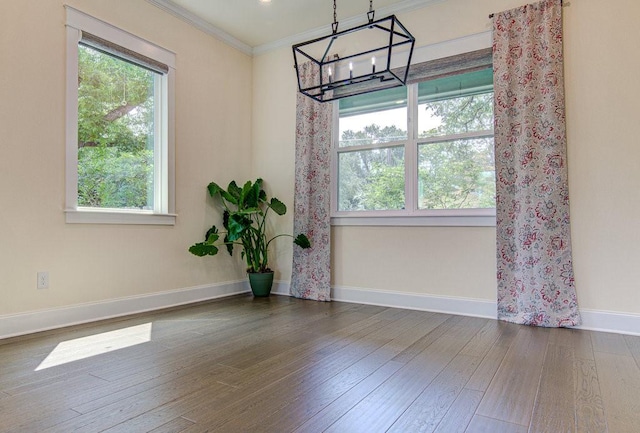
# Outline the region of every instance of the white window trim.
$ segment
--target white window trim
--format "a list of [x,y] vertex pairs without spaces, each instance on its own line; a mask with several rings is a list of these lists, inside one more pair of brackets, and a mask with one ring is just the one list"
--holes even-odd
[[[75,9],[65,5],[66,13],[67,56],[66,73],[66,204],[66,223],[125,224],[166,225],[175,225],[175,120],[174,111],[175,75],[175,54],[154,44]],[[155,189],[155,199],[158,204],[155,211],[140,210],[102,209],[79,207],[77,202],[78,162],[77,151],[78,129],[78,87],[77,83],[78,71],[78,44],[82,37],[82,30],[167,65],[168,71],[162,81],[163,109],[168,115],[162,125],[161,135],[166,143],[162,147],[162,151],[155,154],[161,170],[155,170],[154,182],[161,187]]]
[[[337,210],[338,170],[337,146],[339,142],[339,100],[333,102],[331,178],[331,226],[429,226],[496,227],[496,213],[495,208],[487,209],[453,209],[431,210],[417,209],[417,204],[412,204],[412,209],[384,211],[352,211],[346,212]],[[414,63],[441,58],[485,48],[491,47],[491,36],[489,31],[419,48],[414,53]],[[418,112],[417,101],[417,84],[408,85],[408,134],[405,152],[412,152],[417,155],[418,140],[414,137],[413,122],[417,121]],[[417,176],[412,175],[417,172],[417,158],[407,158],[405,153],[405,197],[415,197],[417,189]],[[426,142],[421,138],[420,143]]]

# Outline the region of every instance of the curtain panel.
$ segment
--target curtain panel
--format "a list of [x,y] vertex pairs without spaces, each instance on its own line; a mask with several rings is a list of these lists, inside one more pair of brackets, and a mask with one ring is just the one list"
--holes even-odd
[[[330,302],[330,169],[332,126],[332,103],[320,103],[298,92],[296,109],[295,178],[294,203],[294,233],[307,233],[312,245],[310,249],[294,248],[292,275],[290,290],[291,295],[299,298]],[[301,76],[303,86],[309,85],[317,74],[317,66],[309,62],[298,66],[303,69]]]
[[574,326],[581,323],[574,283],[571,246],[565,122],[562,31],[562,6],[560,0],[547,0],[495,14],[493,24],[494,105],[495,130],[497,241],[498,319],[528,325],[552,327]]

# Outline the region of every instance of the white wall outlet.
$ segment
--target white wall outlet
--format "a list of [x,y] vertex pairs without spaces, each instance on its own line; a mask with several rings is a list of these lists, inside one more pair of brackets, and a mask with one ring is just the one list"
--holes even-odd
[[40,289],[48,289],[49,287],[49,273],[45,271],[41,272],[37,272],[37,288]]

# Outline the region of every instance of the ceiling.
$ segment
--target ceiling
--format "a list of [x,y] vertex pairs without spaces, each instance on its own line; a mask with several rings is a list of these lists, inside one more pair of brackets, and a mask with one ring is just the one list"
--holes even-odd
[[[272,0],[268,3],[257,0],[147,0],[151,3],[217,37],[249,54],[258,53],[282,46],[329,34],[333,20],[333,2],[329,0]],[[339,31],[365,22],[369,6],[369,0],[336,0]],[[373,6],[378,18],[423,7],[427,4],[442,0],[373,0]]]

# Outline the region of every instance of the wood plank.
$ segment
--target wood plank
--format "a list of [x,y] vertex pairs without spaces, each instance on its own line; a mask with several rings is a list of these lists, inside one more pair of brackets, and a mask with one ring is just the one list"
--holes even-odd
[[191,367],[168,372],[167,373],[140,383],[133,383],[128,387],[123,380],[113,383],[113,385],[107,385],[108,389],[106,393],[98,393],[87,396],[82,396],[80,400],[67,403],[76,411],[81,414],[87,414],[100,409],[113,405],[121,404],[131,398],[134,398],[151,393],[156,389],[164,387],[169,387],[175,381],[187,380],[190,376],[207,374],[214,375],[217,381],[221,383],[221,379],[237,372],[229,367],[216,364],[206,365],[203,363]]
[[590,337],[590,332],[582,330],[571,330],[572,342],[572,346],[574,349],[575,356],[577,359],[588,360],[594,361],[594,353],[593,348],[592,341]]
[[[170,419],[176,416],[174,408],[166,405],[161,405],[156,409],[152,409],[152,416],[148,416],[143,413],[122,424],[123,431],[133,431],[141,425],[147,425],[150,423],[149,419],[153,417],[157,421],[166,420],[166,418]],[[257,367],[260,378],[266,378],[268,384],[275,381],[279,378],[271,374],[266,376],[264,373],[264,365]],[[192,404],[189,396],[181,406],[192,409],[196,405]],[[247,380],[251,375],[246,370],[241,373],[243,380]],[[233,380],[229,380],[225,377],[218,377],[218,381],[222,383],[233,382]],[[408,313],[400,310],[393,314],[398,315],[398,313],[406,315]],[[202,403],[203,399],[201,395],[196,399],[198,403]],[[289,356],[289,360],[295,360],[298,358]],[[225,394],[218,391],[216,395],[220,396]],[[375,331],[375,329],[371,329],[367,331],[370,333]],[[329,321],[332,317],[324,315]],[[92,404],[104,403],[100,401],[97,401]],[[82,407],[78,410],[86,410],[86,407]],[[286,373],[292,372],[287,368]],[[375,311],[381,311],[378,307]],[[387,323],[383,321],[380,323],[384,324]],[[301,367],[305,364],[302,362]]]
[[[207,388],[213,393],[220,392],[229,386],[220,383],[215,380],[215,374],[211,374],[211,369],[202,368],[200,371],[192,372],[186,376],[179,376],[167,383],[160,384],[150,389],[142,395],[136,394],[83,414],[66,422],[54,425],[47,429],[42,432],[92,432],[105,430],[169,402],[187,396],[196,391]],[[213,366],[213,370],[219,367]]]
[[459,316],[443,315],[439,315],[439,317],[446,319],[438,326],[427,333],[419,340],[406,349],[399,353],[394,359],[394,361],[405,363],[409,362],[437,340],[462,321],[463,318]]
[[[480,362],[481,358],[473,356],[459,354],[450,362],[434,380],[408,407],[387,431],[391,433],[420,432],[433,432],[449,410]],[[474,412],[467,414],[461,414],[461,416],[472,416]]]
[[572,349],[576,359],[592,360],[594,359],[592,342],[591,341],[591,332],[583,330],[564,328],[550,328],[549,345],[558,345],[567,347]]
[[445,415],[440,423],[436,427],[435,432],[439,433],[464,432],[473,417],[478,406],[484,394],[483,392],[464,388],[460,393]]
[[[309,369],[316,369],[321,373],[327,365],[331,368],[340,367],[341,356],[348,356],[353,347],[349,347],[354,341],[365,340],[367,335],[373,335],[376,331],[392,322],[379,321],[375,326],[371,325],[361,329],[355,333],[351,332],[349,338],[336,339],[331,345],[320,350],[322,358],[312,352],[307,360],[303,357],[292,357],[293,363],[299,365],[282,365],[276,370],[271,370],[269,375],[265,375],[263,366],[256,365],[255,373],[250,373],[246,370],[237,378],[236,385],[240,387],[231,403],[218,400],[209,402],[187,413],[190,419],[197,419],[198,415],[206,419],[217,418],[209,422],[198,420],[208,425],[213,422],[224,423],[224,420],[216,417],[224,417],[229,406],[236,404],[243,409],[246,403],[238,403],[239,399],[256,398],[252,393],[257,389],[262,391],[256,395],[271,391],[270,387],[283,378],[285,384],[302,380],[302,379]],[[397,318],[407,315],[400,310],[382,312],[378,317]],[[271,398],[266,404],[277,404],[278,399]],[[281,387],[283,383],[277,383],[276,388]],[[211,407],[215,407],[216,411],[210,411]],[[311,380],[317,380],[316,376]],[[280,392],[286,394],[286,390]]]
[[[52,425],[70,420],[78,416],[78,413],[69,409],[62,409],[58,410],[41,412],[39,416],[25,418],[19,425],[11,427],[7,425],[2,427],[2,432],[7,433],[41,432]],[[13,413],[11,416],[15,416]]]
[[[183,431],[190,426],[194,424],[193,422],[182,417],[178,417],[171,421],[149,431],[149,433],[178,433]],[[108,429],[105,433],[109,432]]]
[[[338,302],[322,303],[277,296],[261,299],[243,296],[109,320],[0,341],[0,415],[2,432],[157,432],[277,432],[364,431],[517,432],[521,431],[636,432],[640,421],[640,338],[580,330],[532,328],[500,321]],[[152,322],[150,342],[37,371],[36,367],[59,343]]]
[[510,325],[500,327],[501,333],[497,340],[487,353],[469,381],[465,386],[466,388],[485,392],[493,379],[507,352],[512,343],[515,339],[517,334],[517,326],[514,328],[513,324],[502,322],[497,322],[503,325]]
[[99,369],[91,369],[91,374],[111,381],[115,381],[133,377],[138,381],[151,379],[167,372],[207,360],[214,363],[219,363],[221,359],[233,352],[242,355],[254,345],[274,337],[294,332],[304,324],[309,322],[313,323],[318,319],[329,320],[337,314],[345,310],[354,310],[359,307],[355,305],[351,307],[332,308],[330,313],[320,311],[310,314],[308,307],[288,311],[289,314],[272,317],[269,313],[260,322],[253,319],[246,320],[239,326],[230,327],[226,325],[221,329],[213,328],[213,332],[202,335],[187,346],[180,348],[188,351],[192,356],[186,358],[181,356],[181,351],[174,350],[168,351],[151,358],[141,358],[136,362],[128,362],[125,368],[116,364],[101,365]]
[[308,419],[305,423],[299,426],[295,431],[297,433],[320,433],[324,431],[380,385],[399,370],[404,364],[394,361],[390,361],[376,371],[358,384]]
[[530,422],[541,374],[545,351],[549,334],[548,329],[522,326],[488,388],[479,406],[477,413],[486,417],[524,426],[528,426]]
[[574,372],[575,366],[573,348],[565,346],[550,344],[547,348],[537,397],[535,403],[530,426],[531,431],[545,433],[576,432],[575,416],[576,410],[575,397]]
[[594,352],[602,352],[627,356],[631,356],[631,353],[627,345],[623,335],[603,332],[591,332],[591,338]]
[[[378,386],[405,364],[397,361],[389,361],[364,380],[343,394],[321,410],[311,416],[303,424],[298,426],[296,431],[308,433],[313,432],[322,432],[352,408]],[[392,347],[396,350],[404,351],[403,344],[410,348],[416,342],[415,337],[421,339],[444,322],[448,316],[437,314],[429,316],[417,326],[404,332],[381,349]]]
[[502,322],[494,320],[479,319],[478,323],[479,331],[461,351],[461,354],[483,358],[490,350],[503,333],[505,328],[502,326]]
[[476,414],[473,418],[464,433],[528,433],[528,428],[521,425],[514,424],[503,421],[485,417]]
[[[326,407],[347,394],[353,396],[367,387],[358,387],[361,383],[366,381],[372,376],[380,377],[377,371],[382,370],[382,375],[389,375],[391,370],[395,372],[398,368],[397,363],[389,361],[396,355],[423,336],[428,330],[436,327],[445,318],[426,315],[419,312],[412,312],[412,314],[382,329],[375,334],[377,338],[390,338],[389,342],[365,357],[347,369],[322,384],[323,391],[321,397],[311,399],[299,398],[288,403],[280,410],[273,413],[258,423],[254,420],[250,422],[234,423],[234,428],[242,428],[248,431],[254,431],[257,427],[270,431],[292,431]],[[350,392],[357,387],[358,391],[354,393]],[[344,411],[344,405],[340,409]]]
[[576,359],[576,365],[574,378],[575,386],[576,416],[576,428],[577,432],[606,432],[607,428],[598,376],[596,369],[595,361],[587,359]]
[[640,425],[640,370],[633,357],[596,351],[595,359],[607,425],[610,432],[621,433],[628,433],[637,432]]
[[640,367],[640,336],[624,335],[625,341],[632,355],[636,361],[636,362]]
[[2,428],[8,431],[15,429],[19,431],[29,431],[28,426],[38,425],[45,420],[66,420],[74,418],[79,414],[65,410],[69,408],[67,402],[72,401],[82,394],[90,393],[106,384],[104,380],[87,375],[82,374],[74,377],[70,377],[66,380],[50,384],[28,393],[24,393],[2,400],[2,414],[11,414],[2,418]]
[[[373,352],[388,342],[388,340],[377,340],[373,336],[356,341],[336,352],[330,357],[322,360],[309,369],[298,370],[276,382],[256,391],[248,390],[244,392],[230,405],[223,405],[218,408],[213,408],[207,405],[184,415],[188,418],[196,421],[198,425],[186,430],[187,432],[198,431],[227,431],[235,420],[242,419],[247,412],[259,413],[265,416],[283,407],[289,399],[302,398],[305,394],[316,395],[322,391],[322,383],[339,373],[348,368],[362,358]],[[283,395],[287,397],[283,402]]]
[[[280,355],[268,359],[252,368],[241,371],[229,378],[218,379],[224,383],[235,383],[239,388],[237,392],[227,392],[223,395],[219,394],[215,401],[207,400],[205,395],[197,392],[183,401],[164,405],[148,413],[143,414],[124,423],[119,426],[123,432],[134,431],[170,418],[179,413],[191,413],[209,406],[225,407],[219,398],[226,397],[238,399],[243,395],[244,391],[241,387],[251,386],[251,390],[258,388],[264,388],[297,371],[301,371],[305,366],[309,367],[312,360],[309,352],[306,357],[304,352],[293,354],[286,352]],[[350,326],[339,332],[341,338],[350,335],[370,335],[375,333],[376,337],[388,335],[387,328],[396,328],[396,334],[406,331],[406,327],[413,322],[414,326],[422,320],[424,315],[416,315],[406,311],[388,309],[375,316],[381,320],[374,322],[375,326],[369,326],[362,328],[358,326]],[[313,351],[319,351],[324,350],[321,345],[313,345]],[[280,357],[284,359],[275,364],[269,361]],[[341,342],[340,338],[335,338],[334,342]],[[345,345],[335,345],[336,349]],[[269,371],[269,375],[265,375],[264,371]],[[203,399],[208,402],[203,405]],[[317,405],[317,399],[312,400]],[[265,419],[262,424],[266,423]]]
[[395,374],[383,383],[352,409],[328,428],[326,432],[367,432],[386,431],[432,381],[449,363],[479,330],[468,325],[472,322],[470,318],[464,318],[444,335],[440,337],[407,363]]

